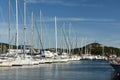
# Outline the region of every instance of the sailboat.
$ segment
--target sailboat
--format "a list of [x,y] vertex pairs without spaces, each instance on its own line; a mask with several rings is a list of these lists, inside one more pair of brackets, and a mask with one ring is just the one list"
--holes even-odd
[[[8,67],[12,66],[11,61],[12,63],[13,59],[8,57],[5,55],[4,57],[0,58],[0,67]],[[9,49],[10,47],[10,0],[8,0],[8,20],[9,32]]]
[[[19,55],[18,54],[16,55],[15,61],[12,62],[12,66],[24,66],[24,65],[35,65],[40,63],[38,63],[39,62],[33,59],[31,55],[28,55],[26,54],[26,50],[25,50],[26,49],[26,0],[24,0],[24,50],[23,50],[23,54],[22,55]],[[18,17],[18,14],[16,14],[16,17]],[[17,21],[16,22],[18,21],[18,18],[16,18]],[[17,9],[16,10],[17,11]],[[16,0],[17,1],[17,0]],[[16,3],[17,3],[17,2]],[[16,13],[17,13],[17,12]],[[17,24],[17,23],[16,23]],[[18,26],[17,26],[18,27]]]
[[66,62],[68,62],[68,59],[66,58],[60,58],[62,57],[58,55],[57,46],[57,28],[56,15],[55,18],[55,40],[56,48],[56,52],[54,54],[54,58],[53,63]]

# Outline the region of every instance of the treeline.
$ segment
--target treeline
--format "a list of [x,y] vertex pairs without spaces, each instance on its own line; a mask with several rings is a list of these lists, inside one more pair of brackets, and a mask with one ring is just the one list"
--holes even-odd
[[[86,54],[101,55],[106,55],[107,56],[113,54],[120,55],[120,49],[118,48],[106,46],[104,45],[103,47],[103,44],[95,43],[90,43],[92,44],[87,44],[89,45],[84,46],[81,48],[77,48],[69,50],[67,49],[62,49],[58,48],[57,51],[60,53],[64,52],[68,53],[69,52],[71,54],[79,54],[79,55],[83,54],[87,53]],[[5,43],[0,43],[0,53],[6,53],[9,48],[9,45]],[[54,48],[49,48],[51,49],[46,49],[44,50],[48,50],[54,52],[57,50]],[[10,45],[11,50],[12,49],[16,49],[16,46],[14,45]],[[17,47],[20,49],[21,47],[22,46]],[[39,49],[35,49],[36,51]]]

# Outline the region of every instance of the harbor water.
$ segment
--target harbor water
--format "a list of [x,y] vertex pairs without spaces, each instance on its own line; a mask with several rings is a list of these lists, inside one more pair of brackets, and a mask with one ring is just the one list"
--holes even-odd
[[0,80],[112,80],[113,75],[114,71],[110,65],[109,65],[107,61],[101,60],[82,60],[80,61],[74,61],[66,63],[62,63],[46,64],[42,64],[34,66],[15,67],[0,67]]

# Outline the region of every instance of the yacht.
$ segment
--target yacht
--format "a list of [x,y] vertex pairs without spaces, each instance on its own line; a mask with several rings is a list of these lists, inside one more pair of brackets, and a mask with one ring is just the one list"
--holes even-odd
[[33,59],[31,55],[25,55],[27,54],[24,55],[23,53],[22,55],[18,55],[12,63],[12,66],[20,66],[33,65],[38,65],[39,63],[39,61],[34,59]]

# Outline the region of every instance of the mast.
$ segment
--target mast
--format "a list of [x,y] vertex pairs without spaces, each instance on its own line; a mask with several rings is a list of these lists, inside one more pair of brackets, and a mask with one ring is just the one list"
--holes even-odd
[[81,49],[80,52],[81,50],[80,54],[83,54],[83,38],[81,41]]
[[70,54],[71,50],[70,52],[71,44],[70,38],[71,28],[71,23],[69,23],[69,30],[68,41],[69,41],[68,44],[69,42],[68,46],[69,44],[68,51],[69,56]]
[[104,45],[102,45],[102,56],[104,56]]
[[38,31],[39,36],[40,44],[42,50],[43,50],[42,37],[42,13],[40,9],[40,34]]
[[62,31],[62,25],[61,27],[61,32],[60,30],[61,36],[60,35],[61,38],[60,43],[60,47],[61,51],[60,49],[61,53],[63,53],[63,51],[62,47],[63,49],[62,45],[63,47],[62,41],[63,43]]
[[56,49],[56,54],[57,52],[57,27],[56,16],[55,17],[55,37]]
[[[69,54],[69,47],[68,36],[66,36],[66,40],[67,48],[66,52]],[[64,34],[65,34],[65,33],[64,32]]]
[[[62,31],[65,41],[65,42],[67,49],[69,49],[68,41],[68,37],[65,36],[65,32],[62,27]],[[65,27],[65,24],[63,24],[63,27]],[[68,51],[69,50],[67,50],[67,51]]]
[[[42,13],[40,9],[40,40],[42,44]],[[41,44],[41,48],[42,50],[42,46]]]
[[75,48],[78,48],[78,40],[76,35],[76,41],[75,39],[76,44],[75,42]]
[[50,51],[50,38],[48,39],[49,41],[49,48],[48,48]]
[[31,54],[32,52],[32,48],[34,47],[34,15],[32,11],[31,16],[31,24],[32,22],[31,31],[31,48],[32,46],[31,50]]
[[16,0],[16,42],[17,52],[18,50],[18,0]]
[[23,52],[25,55],[26,43],[26,0],[24,0],[24,48]]
[[87,54],[86,49],[86,38],[84,39],[85,49],[85,54]]
[[10,37],[11,39],[10,32],[10,0],[8,0],[8,31],[9,39],[8,38],[9,45],[9,50],[10,48]]

